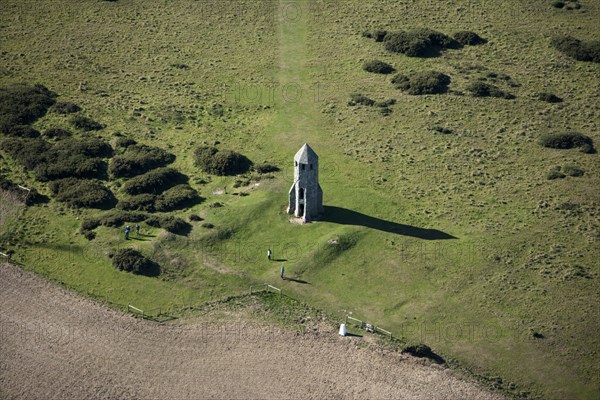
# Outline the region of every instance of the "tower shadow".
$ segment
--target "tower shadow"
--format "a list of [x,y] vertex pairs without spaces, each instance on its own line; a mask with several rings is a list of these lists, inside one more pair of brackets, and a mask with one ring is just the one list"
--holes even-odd
[[362,226],[386,232],[428,240],[456,239],[456,237],[444,232],[434,229],[429,229],[421,228],[409,225],[401,224],[373,217],[351,210],[334,206],[324,206],[324,216],[320,219],[322,221],[347,225],[351,225]]

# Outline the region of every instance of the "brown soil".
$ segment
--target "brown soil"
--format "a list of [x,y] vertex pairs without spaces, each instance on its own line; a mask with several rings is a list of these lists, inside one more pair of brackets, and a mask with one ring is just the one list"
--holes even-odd
[[206,316],[163,324],[139,320],[68,292],[32,274],[10,265],[0,265],[0,399],[64,399],[89,398],[120,399],[137,398],[141,399],[268,398],[316,398],[475,399],[502,399],[499,395],[491,394],[473,383],[460,380],[447,369],[389,351],[375,348],[362,338],[341,337],[327,329],[301,333],[260,322],[233,312],[228,319]]

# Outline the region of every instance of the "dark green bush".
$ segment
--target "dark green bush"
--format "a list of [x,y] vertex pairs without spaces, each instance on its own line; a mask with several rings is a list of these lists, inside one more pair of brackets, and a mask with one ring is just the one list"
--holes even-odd
[[388,74],[393,72],[396,70],[391,65],[385,62],[378,60],[371,60],[363,64],[363,69],[368,72],[375,73],[384,74]]
[[110,164],[109,171],[112,176],[116,178],[125,177],[131,177],[142,174],[152,169],[164,166],[175,161],[175,156],[158,147],[154,147],[141,144],[128,145],[124,154],[113,157]]
[[473,97],[493,97],[509,99],[513,99],[516,97],[509,93],[503,91],[499,88],[497,86],[479,81],[474,82],[467,86],[467,90],[472,93]]
[[255,165],[253,168],[257,173],[262,174],[271,173],[276,172],[280,170],[277,166],[267,163],[262,163],[264,164]]
[[541,92],[536,95],[536,97],[540,100],[551,103],[559,103],[563,101],[564,100],[552,93],[542,92]]
[[552,4],[553,7],[561,9],[565,7],[565,3],[562,1],[554,1]]
[[156,196],[152,194],[148,194],[144,193],[145,194],[134,195],[136,196],[130,196],[120,200],[119,201],[116,207],[119,209],[126,210],[138,211],[153,212],[156,210],[155,207]]
[[374,38],[376,42],[383,42],[388,32],[385,30],[378,30],[374,32],[373,33],[372,37]]
[[66,203],[70,206],[78,208],[90,208],[109,209],[115,206],[116,200],[112,192],[108,189],[99,180],[81,180],[73,178],[67,178],[52,182],[49,187],[57,201]]
[[427,71],[408,76],[399,74],[393,77],[391,82],[393,83],[395,87],[412,95],[435,94],[439,94],[447,92],[451,80],[449,76],[437,71]]
[[40,163],[45,162],[44,155],[52,148],[51,144],[40,138],[9,138],[0,143],[0,148],[4,151],[11,157],[22,165],[27,169],[32,170]]
[[584,41],[568,36],[561,37],[556,37],[552,39],[551,43],[555,48],[568,56],[580,61],[584,61],[600,63],[600,41]]
[[54,103],[57,95],[42,85],[31,86],[23,84],[16,84],[0,88],[0,126],[24,125],[28,125],[45,115],[48,110]]
[[386,36],[384,41],[386,50],[393,52],[400,53],[413,57],[426,57],[439,55],[441,50],[453,48],[454,49],[461,47],[460,43],[454,39],[442,33],[426,28],[421,28],[408,31],[404,31],[389,33]]
[[199,222],[197,221],[201,221],[204,219],[202,218],[196,214],[192,214],[189,216],[189,220],[192,221]]
[[164,212],[176,210],[189,207],[199,203],[202,199],[195,190],[186,184],[182,184],[173,187],[167,190],[157,197],[155,203],[155,209],[158,211]]
[[454,33],[453,37],[459,44],[464,46],[467,45],[478,45],[487,43],[487,41],[479,36],[477,33],[470,31],[461,31]]
[[585,135],[578,133],[561,133],[557,134],[549,134],[543,135],[540,139],[540,144],[545,147],[559,149],[570,149],[579,147],[581,152],[588,153],[593,153],[595,152],[592,139]]
[[133,145],[137,144],[137,143],[134,139],[127,137],[118,137],[115,143],[116,147],[122,148],[126,148]]
[[246,172],[251,168],[252,162],[242,154],[229,150],[218,150],[216,147],[204,146],[196,149],[195,152],[195,164],[204,171],[211,174],[223,176],[226,175],[234,175]]
[[45,137],[53,139],[53,138],[57,139],[61,139],[69,137],[72,135],[69,131],[63,129],[57,128],[51,128],[49,129],[48,129],[43,133]]
[[146,219],[146,223],[150,226],[161,228],[175,234],[186,235],[191,231],[192,227],[189,223],[178,217],[169,216],[163,217],[156,216],[152,216]]
[[58,114],[67,114],[79,112],[81,109],[79,106],[71,102],[67,102],[59,101],[60,102],[56,102],[53,107],[52,105],[51,111],[52,111]]
[[152,170],[142,175],[137,176],[125,182],[122,189],[124,193],[131,195],[137,195],[142,193],[161,194],[163,191],[187,180],[185,176],[175,169],[167,167],[163,167]]
[[2,132],[9,136],[15,137],[28,138],[36,138],[40,136],[40,132],[28,125],[4,125],[2,128]]
[[39,138],[33,139],[10,138],[2,142],[1,148],[26,168],[35,172],[37,178],[42,181],[58,179],[69,177],[92,178],[103,178],[106,174],[106,163],[99,157],[109,157],[113,149],[106,143],[99,139],[89,138],[77,140],[73,139],[60,141],[55,146]]
[[357,104],[359,104],[367,106],[372,106],[376,103],[375,102],[374,100],[360,93],[353,93],[350,95],[351,99],[349,105],[353,106]]
[[145,221],[147,218],[146,214],[137,212],[132,212],[117,210],[115,211],[111,211],[99,218],[98,223],[103,226],[117,228],[122,226],[126,223],[135,223]]
[[443,363],[444,359],[432,351],[430,347],[422,343],[408,343],[403,347],[402,352],[407,353],[413,356],[421,358],[427,358],[437,363]]
[[76,128],[85,131],[94,131],[103,129],[105,126],[99,123],[88,117],[80,115],[76,115],[71,118],[70,123]]
[[122,271],[130,272],[136,274],[152,277],[157,277],[160,273],[160,265],[145,257],[139,252],[133,249],[128,248],[119,250],[112,258],[112,263],[114,267]]
[[560,171],[560,167],[559,167],[552,170],[547,174],[547,178],[548,180],[561,179],[566,177],[566,175]]
[[574,177],[579,177],[584,175],[584,170],[574,165],[565,165],[562,169],[563,172],[567,175]]

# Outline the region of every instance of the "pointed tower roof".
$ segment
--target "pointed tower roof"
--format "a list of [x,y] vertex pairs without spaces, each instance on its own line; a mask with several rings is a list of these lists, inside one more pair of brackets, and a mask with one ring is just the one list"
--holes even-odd
[[304,163],[305,164],[312,162],[310,161],[318,160],[318,156],[317,155],[314,151],[309,145],[305,143],[296,154],[294,157],[294,160],[300,163]]

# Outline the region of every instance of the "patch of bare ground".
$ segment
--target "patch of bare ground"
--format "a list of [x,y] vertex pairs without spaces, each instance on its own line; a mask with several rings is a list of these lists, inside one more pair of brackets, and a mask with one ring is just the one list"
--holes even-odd
[[160,398],[165,399],[204,398],[391,398],[414,399],[501,399],[499,395],[489,393],[475,384],[458,379],[450,370],[393,352],[361,344],[362,338],[343,338],[327,327],[300,332],[259,321],[234,310],[216,316],[214,311],[198,315],[192,319],[159,324],[134,318],[73,294],[37,276],[10,265],[0,265],[0,397],[13,399],[134,398]]

